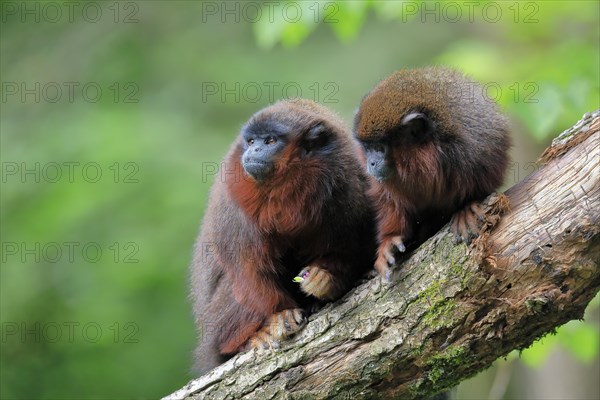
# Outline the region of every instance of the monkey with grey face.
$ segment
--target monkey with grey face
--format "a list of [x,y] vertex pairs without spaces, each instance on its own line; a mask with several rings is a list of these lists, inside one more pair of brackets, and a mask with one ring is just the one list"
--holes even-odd
[[349,290],[357,279],[371,268],[375,254],[375,220],[367,193],[368,181],[358,159],[359,149],[341,120],[326,108],[307,100],[290,100],[277,103],[255,113],[243,127],[225,159],[226,173],[214,183],[191,267],[193,309],[200,336],[196,354],[196,368],[199,373],[204,373],[241,351],[251,348],[271,348],[300,329],[316,301],[334,300]]
[[450,220],[457,241],[470,242],[478,233],[483,215],[478,203],[502,184],[507,165],[510,142],[508,121],[499,111],[497,105],[485,97],[481,86],[470,81],[457,71],[444,68],[401,69],[379,83],[363,98],[354,122],[354,134],[362,145],[367,172],[372,177],[369,192],[377,213],[379,245],[375,269],[388,279],[398,254],[404,252],[408,244],[420,244]]

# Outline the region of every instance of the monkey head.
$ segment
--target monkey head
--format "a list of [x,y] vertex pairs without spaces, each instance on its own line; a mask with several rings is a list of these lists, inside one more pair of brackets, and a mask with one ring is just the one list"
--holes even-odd
[[391,122],[376,134],[366,135],[369,138],[361,139],[359,138],[364,150],[366,161],[367,172],[379,181],[383,182],[392,178],[396,170],[397,164],[394,158],[394,149],[399,150],[406,154],[410,153],[413,147],[417,147],[433,139],[433,123],[426,114],[416,111],[407,113],[403,116],[398,123]]
[[[362,144],[368,174],[381,183],[425,201],[433,198],[440,192],[446,171],[453,163],[448,161],[450,156],[454,156],[456,149],[461,143],[460,127],[452,116],[449,105],[453,100],[449,95],[455,95],[451,89],[440,83],[440,79],[428,69],[422,70],[400,70],[379,83],[363,98],[354,120],[354,136]],[[442,82],[451,81],[454,77],[453,72],[447,71]]]
[[330,122],[329,112],[313,102],[306,100],[289,100],[279,102],[258,112],[249,121],[241,130],[241,164],[245,172],[258,184],[268,181],[276,177],[282,177],[292,173],[301,167],[309,167],[308,161],[312,158],[318,158],[323,159],[328,153],[332,152],[337,130],[341,129],[336,121]]
[[362,145],[366,170],[373,177],[371,188],[382,193],[387,191],[391,199],[403,198],[412,209],[442,209],[448,214],[467,200],[480,199],[501,185],[507,162],[507,151],[510,146],[509,125],[496,104],[485,96],[485,90],[477,83],[457,71],[445,68],[429,67],[417,69],[404,69],[394,73],[377,84],[362,100],[354,120],[354,135]]

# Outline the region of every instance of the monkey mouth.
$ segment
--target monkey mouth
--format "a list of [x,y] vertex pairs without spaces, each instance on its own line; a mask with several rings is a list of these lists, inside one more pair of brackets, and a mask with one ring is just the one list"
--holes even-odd
[[255,160],[248,160],[243,162],[243,167],[246,173],[251,177],[257,181],[262,181],[266,179],[271,173],[273,168],[272,164],[263,161]]
[[264,168],[268,166],[268,163],[267,163],[263,161],[250,160],[245,162],[244,163],[244,167],[255,168]]
[[385,161],[367,159],[367,173],[373,177],[379,182],[387,181],[392,175],[392,169],[389,164]]

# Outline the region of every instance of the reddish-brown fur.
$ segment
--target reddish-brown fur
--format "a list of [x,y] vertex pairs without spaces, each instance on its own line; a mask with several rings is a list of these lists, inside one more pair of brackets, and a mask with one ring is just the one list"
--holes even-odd
[[[242,131],[277,123],[287,127],[286,145],[277,155],[273,172],[268,179],[258,182],[244,174],[241,160],[245,145],[241,136],[236,140],[225,160],[228,173],[214,183],[192,265],[192,295],[194,302],[194,312],[201,336],[196,355],[196,366],[199,372],[205,372],[246,347],[270,341],[275,331],[276,339],[285,337],[302,326],[293,310],[310,308],[316,299],[331,299],[342,295],[374,261],[374,220],[367,196],[367,179],[357,158],[358,153],[349,133],[334,114],[310,101],[298,100],[277,103],[255,114]],[[328,138],[324,146],[307,153],[302,150],[306,132],[316,124],[323,124]],[[294,277],[308,266],[319,268],[301,284],[293,282]],[[205,258],[202,250],[205,243],[215,244],[209,258]],[[328,284],[315,284],[311,279],[319,279],[330,278]]]
[[[472,202],[481,200],[496,189],[502,182],[508,161],[508,149],[510,145],[508,122],[493,103],[484,98],[481,86],[468,80],[458,72],[442,68],[425,68],[398,71],[381,82],[363,99],[355,120],[355,136],[365,145],[382,143],[391,150],[388,156],[393,172],[381,182],[372,177],[369,193],[377,212],[379,249],[375,268],[381,273],[389,276],[388,264],[395,261],[389,254],[397,250],[392,245],[394,241],[405,244],[418,244],[435,232],[455,215],[452,225],[457,238],[468,241],[477,234],[477,215],[472,215],[477,208],[470,206]],[[407,134],[403,120],[407,115],[421,114],[430,124],[431,130],[420,139]]]

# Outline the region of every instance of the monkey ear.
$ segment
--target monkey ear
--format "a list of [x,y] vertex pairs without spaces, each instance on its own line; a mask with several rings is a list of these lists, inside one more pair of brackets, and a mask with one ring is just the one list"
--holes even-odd
[[322,122],[320,122],[315,125],[307,132],[306,137],[309,140],[313,140],[318,139],[322,137],[328,133],[326,128]]
[[425,114],[418,112],[413,112],[406,115],[402,118],[401,124],[402,128],[405,132],[409,132],[413,137],[418,138],[426,138],[432,130],[432,125],[431,121]]
[[307,153],[315,149],[320,148],[326,145],[329,140],[330,133],[328,128],[321,122],[314,126],[304,135],[303,146]]

